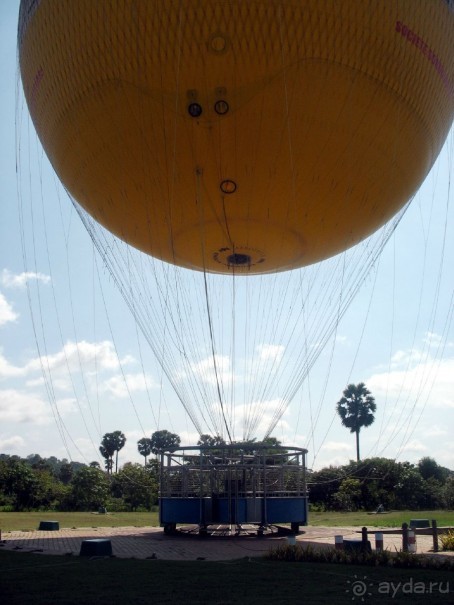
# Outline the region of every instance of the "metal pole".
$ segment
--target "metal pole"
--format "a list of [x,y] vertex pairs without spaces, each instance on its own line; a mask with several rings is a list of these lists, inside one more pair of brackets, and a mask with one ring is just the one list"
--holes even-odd
[[433,519],[431,523],[432,527],[433,545],[433,550],[434,552],[438,552],[438,536],[437,521]]
[[205,523],[203,507],[203,451],[201,448],[199,452],[200,456],[200,469],[199,482],[200,486],[199,495],[199,527],[205,527]]
[[267,485],[266,466],[266,462],[264,453],[263,456],[263,478],[264,500],[264,519],[262,524],[263,526],[267,526]]

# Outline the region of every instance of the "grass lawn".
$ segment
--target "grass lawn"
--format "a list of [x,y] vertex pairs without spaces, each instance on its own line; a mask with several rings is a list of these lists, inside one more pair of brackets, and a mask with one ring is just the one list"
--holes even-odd
[[38,529],[40,521],[53,520],[59,522],[60,528],[99,527],[130,527],[159,526],[158,512],[134,513],[121,513],[103,514],[84,512],[36,512],[0,512],[0,529],[3,531],[26,530],[33,530]]
[[[53,603],[60,605],[81,605],[123,603],[132,604],[227,605],[239,603],[246,605],[312,604],[365,602],[374,604],[389,602],[415,605],[454,603],[454,579],[452,571],[400,569],[318,563],[294,563],[245,558],[237,561],[216,562],[202,561],[177,561],[126,559],[92,559],[75,557],[43,555],[0,550],[0,572],[1,602],[10,605],[39,605]],[[117,513],[104,515],[87,513],[0,513],[0,527],[3,531],[19,529],[36,529],[41,520],[58,520],[61,527],[142,526],[158,525],[158,513]],[[384,515],[368,515],[364,513],[311,513],[310,518],[311,525],[330,526],[344,526],[381,525],[398,526],[412,518],[436,518],[439,525],[454,525],[454,513],[442,511],[401,511]]]
[[50,603],[61,605],[109,605],[113,603],[142,604],[221,605],[240,604],[245,605],[322,604],[331,603],[342,604],[365,601],[370,604],[382,604],[391,601],[397,604],[409,603],[413,605],[453,603],[454,581],[452,572],[433,570],[409,570],[327,564],[274,562],[247,558],[234,562],[178,561],[73,558],[0,551],[0,579],[2,602],[11,605],[40,605]]
[[[105,515],[94,513],[27,512],[16,513],[12,512],[0,512],[0,527],[1,531],[26,530],[33,530],[39,528],[39,522],[43,520],[54,520],[59,522],[61,528],[84,527],[115,527],[134,526],[138,527],[159,525],[158,512],[136,513],[114,513]],[[309,513],[309,522],[311,526],[357,526],[400,527],[403,522],[408,522],[414,518],[436,519],[439,526],[454,526],[454,511],[398,511],[387,514],[371,515],[362,512],[346,513],[329,512],[325,513],[313,512]]]
[[421,511],[412,511],[394,511],[384,514],[368,514],[364,512],[309,512],[309,524],[313,526],[355,526],[400,527],[404,522],[408,523],[412,519],[429,519],[429,524],[433,518],[437,521],[438,526],[449,526],[454,527],[454,511],[441,510]]

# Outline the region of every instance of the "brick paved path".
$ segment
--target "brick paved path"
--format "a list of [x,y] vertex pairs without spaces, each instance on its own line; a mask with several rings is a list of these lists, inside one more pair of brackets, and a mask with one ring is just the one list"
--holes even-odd
[[[0,548],[4,549],[49,554],[79,555],[82,540],[98,538],[106,538],[111,540],[113,555],[122,558],[156,558],[170,560],[193,560],[202,558],[208,560],[229,560],[252,556],[260,556],[277,545],[287,543],[287,537],[274,534],[261,538],[246,535],[234,536],[201,538],[196,535],[165,536],[161,528],[143,527],[100,528],[61,529],[57,531],[16,531],[3,533]],[[297,542],[303,544],[311,544],[321,548],[334,545],[334,535],[343,535],[345,539],[360,539],[358,528],[342,528],[306,527],[301,534],[297,536]],[[392,551],[401,549],[401,535],[384,534],[384,547]],[[432,548],[432,536],[417,536],[417,553],[429,553]],[[370,537],[372,547],[375,548],[373,533]],[[433,556],[447,556],[446,552]]]

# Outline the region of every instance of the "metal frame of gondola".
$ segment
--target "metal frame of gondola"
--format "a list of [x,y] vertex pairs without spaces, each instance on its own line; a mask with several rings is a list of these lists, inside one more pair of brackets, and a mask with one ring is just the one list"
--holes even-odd
[[308,518],[308,498],[306,478],[306,449],[291,446],[272,446],[266,444],[237,443],[226,445],[213,445],[183,446],[159,453],[160,481],[159,501],[160,507],[160,523],[166,534],[176,533],[177,528],[189,527],[201,535],[255,533],[259,536],[274,529],[291,531],[298,532],[301,525],[306,525]]

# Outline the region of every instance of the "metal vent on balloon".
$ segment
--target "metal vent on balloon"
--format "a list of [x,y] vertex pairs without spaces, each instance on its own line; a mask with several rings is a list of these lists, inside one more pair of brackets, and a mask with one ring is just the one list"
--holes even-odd
[[237,183],[234,181],[230,179],[225,179],[220,183],[220,187],[221,191],[225,194],[230,194],[228,195],[235,193],[237,189]]
[[235,246],[235,248],[231,247],[224,247],[214,252],[213,259],[220,264],[228,268],[247,271],[252,267],[260,264],[265,261],[265,256],[263,252],[257,249],[246,247],[239,247]]
[[195,102],[189,104],[188,108],[188,112],[191,117],[195,118],[199,117],[202,113],[202,108],[200,104]]
[[227,257],[228,264],[231,265],[241,266],[250,265],[251,263],[251,256],[247,254],[245,254],[233,253]]
[[227,101],[223,100],[219,100],[215,103],[214,107],[215,111],[218,115],[224,115],[228,113],[229,109],[229,105]]

